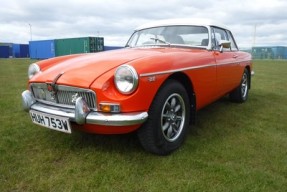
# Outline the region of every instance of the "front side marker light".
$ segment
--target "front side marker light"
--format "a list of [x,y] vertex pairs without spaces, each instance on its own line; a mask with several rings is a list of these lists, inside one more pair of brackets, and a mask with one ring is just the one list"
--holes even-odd
[[119,104],[107,103],[100,103],[99,106],[100,111],[105,112],[119,113],[120,111],[120,106]]

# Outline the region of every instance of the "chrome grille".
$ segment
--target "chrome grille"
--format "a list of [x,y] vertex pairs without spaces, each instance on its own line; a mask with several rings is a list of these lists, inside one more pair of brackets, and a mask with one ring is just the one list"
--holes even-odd
[[86,102],[91,109],[96,109],[96,95],[92,90],[73,87],[70,86],[56,85],[52,88],[51,84],[41,83],[35,83],[31,84],[31,89],[34,96],[36,100],[40,102],[47,103],[53,105],[66,107],[70,108],[74,108],[75,106],[75,102],[78,97],[82,97]]

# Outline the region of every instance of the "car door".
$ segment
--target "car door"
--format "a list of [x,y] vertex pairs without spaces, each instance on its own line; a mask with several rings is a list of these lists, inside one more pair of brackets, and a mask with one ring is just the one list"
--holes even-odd
[[[229,92],[234,88],[237,83],[238,75],[238,68],[239,66],[237,61],[238,53],[237,55],[238,50],[236,45],[232,38],[227,30],[221,28],[213,27],[212,30],[212,38],[214,55],[217,67],[217,73],[216,78],[217,82],[218,96],[222,96]],[[219,46],[220,41],[229,41],[232,40],[230,48],[224,48],[220,51],[220,44]]]

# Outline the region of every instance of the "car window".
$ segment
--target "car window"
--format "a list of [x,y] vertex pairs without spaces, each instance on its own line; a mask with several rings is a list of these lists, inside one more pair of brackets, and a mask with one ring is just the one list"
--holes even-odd
[[186,44],[190,45],[199,46],[208,46],[208,42],[209,38],[208,37],[208,33],[203,33],[201,34],[185,34],[181,36],[182,38],[186,43]]
[[207,47],[209,42],[208,34],[208,30],[206,27],[200,26],[166,26],[162,27],[157,27],[145,29],[138,31],[135,32],[130,39],[127,45],[130,47],[142,46],[153,45],[161,45],[165,44],[190,46],[201,47]]
[[132,35],[129,41],[129,45],[127,46],[134,47],[135,46],[137,41],[139,37],[139,33],[134,33],[134,35]]
[[231,50],[234,51],[238,51],[238,49],[234,39],[230,31],[227,31],[229,41],[231,42]]
[[[214,26],[213,30],[212,39],[213,48],[216,50],[219,50],[220,48],[219,44],[220,40],[224,40],[228,41],[229,40],[228,35],[225,30],[220,28],[215,28]],[[223,48],[224,51],[230,51],[230,48]]]
[[151,28],[149,29],[140,31],[138,34],[138,38],[136,42],[136,44],[147,45],[153,45],[158,43],[162,43],[166,41],[162,34],[161,36],[162,29],[158,28]]

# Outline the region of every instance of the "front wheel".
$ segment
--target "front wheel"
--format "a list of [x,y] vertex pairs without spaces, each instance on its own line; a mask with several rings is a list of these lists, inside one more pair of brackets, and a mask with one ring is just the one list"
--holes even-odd
[[249,87],[250,77],[249,72],[245,67],[244,73],[243,73],[240,85],[234,90],[231,92],[229,96],[231,101],[241,103],[245,102],[247,100],[249,91]]
[[152,153],[160,155],[166,155],[179,148],[184,141],[189,124],[190,114],[190,108],[188,95],[185,89],[182,84],[177,81],[173,80],[168,80],[160,89],[155,97],[153,102],[149,110],[149,116],[147,122],[139,129],[138,134],[138,138],[144,149]]

